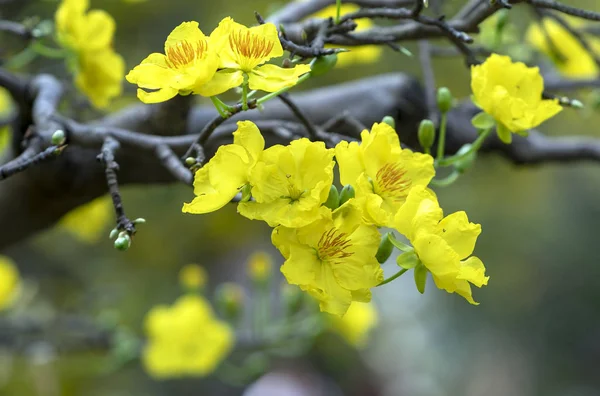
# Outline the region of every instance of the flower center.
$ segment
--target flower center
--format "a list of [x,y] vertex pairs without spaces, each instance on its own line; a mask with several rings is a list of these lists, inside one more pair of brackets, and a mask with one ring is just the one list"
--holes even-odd
[[184,40],[178,42],[174,45],[166,49],[167,65],[173,69],[185,66],[202,57],[207,47],[207,43],[203,40],[192,43]]
[[387,163],[380,169],[378,171],[376,175],[376,186],[379,191],[380,195],[384,195],[389,197],[396,201],[402,201],[407,195],[412,182],[406,178],[406,172],[399,163]]
[[255,35],[248,31],[237,31],[231,33],[229,37],[230,46],[235,54],[238,56],[238,63],[243,71],[249,72],[259,64],[264,58],[268,56],[274,46],[273,42],[266,40],[266,38]]
[[334,262],[337,262],[353,255],[353,252],[347,252],[346,249],[350,248],[352,245],[346,233],[340,233],[336,228],[332,228],[324,233],[319,240],[317,252],[318,256],[321,260],[326,260]]

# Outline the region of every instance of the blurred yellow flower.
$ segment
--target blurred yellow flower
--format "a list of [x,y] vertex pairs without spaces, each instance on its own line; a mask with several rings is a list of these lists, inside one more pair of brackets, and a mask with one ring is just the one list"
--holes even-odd
[[202,214],[218,210],[227,204],[248,183],[250,172],[257,162],[263,152],[265,141],[256,125],[249,121],[240,121],[237,123],[238,129],[233,133],[234,139],[233,144],[220,146],[213,158],[195,173],[194,186],[194,192],[196,196],[191,203],[184,203],[182,211],[186,213]]
[[376,327],[378,323],[378,313],[375,307],[372,303],[368,303],[352,302],[346,313],[343,317],[331,316],[332,329],[339,334],[351,345],[357,348],[361,348],[365,346],[368,340],[369,335],[372,329]]
[[149,374],[160,379],[189,376],[205,376],[213,372],[229,353],[233,345],[234,339],[234,333],[228,325],[215,317],[209,303],[203,298],[197,295],[186,295],[181,297],[171,306],[154,306],[146,316],[144,325],[148,340],[142,356],[142,361]]
[[123,58],[113,50],[112,43],[116,25],[113,18],[103,10],[92,10],[88,12],[89,0],[63,0],[60,5],[55,15],[56,33],[58,42],[70,52],[67,61],[75,76],[76,85],[90,100],[95,107],[102,108],[106,107],[111,99],[119,95],[122,90],[121,82],[123,78],[125,67]]
[[182,286],[187,289],[197,289],[202,288],[206,285],[208,278],[205,268],[199,265],[195,264],[188,264],[181,268],[179,272],[179,281]]
[[0,310],[4,310],[12,305],[19,293],[21,281],[20,278],[19,273],[13,261],[9,258],[5,256],[0,256]]
[[251,279],[258,282],[263,282],[269,279],[271,275],[273,267],[273,261],[271,255],[264,251],[257,251],[251,255],[248,261],[247,265],[248,273]]
[[[373,63],[379,60],[383,52],[382,46],[372,45],[364,45],[348,48],[350,52],[338,53],[336,66],[341,67],[345,67],[357,64],[364,64]],[[335,17],[336,13],[336,5],[331,5],[318,12],[309,16],[308,18],[324,18]],[[370,29],[374,25],[371,19],[367,18],[354,19],[357,25],[355,32],[358,32]],[[354,4],[342,4],[340,10],[340,16],[358,11],[360,7]],[[338,48],[335,46],[326,44],[326,48]]]
[[219,84],[225,90],[241,85],[246,77],[250,89],[272,92],[295,85],[300,75],[310,72],[310,66],[305,64],[297,65],[291,68],[284,68],[271,64],[263,64],[269,60],[283,55],[283,49],[280,42],[277,29],[273,23],[267,23],[249,28],[234,21],[229,17],[225,17],[211,35],[211,40],[218,44],[221,70],[217,72],[215,77],[224,81]]
[[529,68],[524,63],[514,62],[507,56],[493,54],[482,64],[471,67],[471,87],[473,92],[475,104],[495,119],[499,124],[497,129],[500,139],[506,143],[510,143],[512,139],[511,132],[521,132],[535,127],[560,112],[562,108],[556,99],[550,100],[542,99],[544,83],[538,67]]
[[138,98],[145,103],[151,103],[162,102],[172,98],[178,94],[186,95],[191,93],[212,96],[223,92],[230,88],[215,90],[213,78],[219,65],[219,59],[212,38],[215,33],[211,34],[211,38],[205,36],[198,26],[198,22],[193,21],[180,24],[168,36],[164,47],[165,55],[158,53],[152,53],[125,76],[128,81],[142,88],[137,91]]
[[82,242],[93,244],[103,237],[108,226],[114,219],[112,204],[110,197],[102,197],[80,206],[66,214],[59,222],[60,226]]
[[[8,91],[4,88],[0,87],[0,120],[8,116],[12,108],[12,100]],[[9,145],[11,137],[10,130],[11,129],[7,126],[3,127],[0,127],[0,153]]]
[[311,224],[298,228],[288,228],[280,226],[273,230],[272,241],[285,258],[281,271],[289,283],[297,285],[320,302],[320,310],[340,316],[344,316],[352,301],[367,302],[371,300],[370,288],[379,284],[383,279],[383,272],[375,257],[380,241],[380,234],[375,226],[368,226],[363,223],[361,210],[352,199],[339,208]]
[[415,153],[410,150],[401,148],[398,136],[395,130],[386,123],[375,123],[370,132],[365,130],[361,134],[361,143],[341,141],[336,147],[336,158],[339,166],[341,183],[345,185],[352,185],[356,192],[356,197],[361,204],[366,220],[379,226],[392,226],[394,216],[399,208],[403,205],[410,190],[416,186],[426,186],[435,174],[432,157],[427,154]]
[[300,227],[308,224],[316,220],[323,215],[325,208],[321,206],[327,199],[333,179],[333,150],[326,149],[324,142],[312,142],[305,138],[293,141],[287,146],[277,145],[270,147],[263,152],[262,156],[250,174],[249,181],[252,187],[252,196],[254,200],[249,202],[241,202],[238,207],[239,213],[247,218],[263,220],[273,227],[280,224],[286,227]]
[[[599,69],[593,57],[570,32],[553,19],[545,18],[542,21],[543,27],[538,23],[531,24],[527,32],[526,37],[528,42],[551,59],[562,74],[569,77],[593,77],[598,75]],[[600,52],[600,40],[592,37],[585,37],[594,48]]]
[[435,195],[423,187],[415,187],[408,195],[406,203],[399,210],[395,218],[395,228],[409,239],[420,261],[432,274],[436,286],[450,293],[457,293],[463,297],[472,304],[478,305],[473,299],[469,282],[478,287],[487,285],[489,277],[485,277],[485,266],[479,258],[472,255],[477,238],[481,232],[481,228],[479,224],[470,223],[465,212],[457,212],[444,217]]

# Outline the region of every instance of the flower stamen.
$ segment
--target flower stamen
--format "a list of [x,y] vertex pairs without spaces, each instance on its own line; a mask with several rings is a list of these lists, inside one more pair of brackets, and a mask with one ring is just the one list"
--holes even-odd
[[230,34],[229,39],[230,45],[234,52],[245,62],[241,62],[240,65],[244,71],[248,72],[256,66],[254,63],[261,60],[269,55],[274,46],[274,42],[270,41],[263,37],[253,34],[249,31],[237,31]]
[[386,163],[376,174],[376,184],[381,193],[389,196],[396,201],[402,201],[407,195],[411,185],[411,179],[405,178],[406,172],[399,163]]
[[347,234],[339,232],[336,228],[332,228],[324,233],[321,237],[318,243],[318,255],[321,260],[329,260],[335,262],[337,262],[353,255],[355,253],[344,251],[352,246]]
[[206,41],[202,40],[193,43],[183,40],[166,49],[166,62],[169,67],[174,69],[176,68],[185,66],[202,57],[207,48],[207,44]]

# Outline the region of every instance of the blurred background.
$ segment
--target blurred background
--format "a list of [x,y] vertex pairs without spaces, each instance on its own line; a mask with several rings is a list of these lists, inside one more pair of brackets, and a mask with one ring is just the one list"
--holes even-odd
[[[600,258],[598,247],[600,211],[600,164],[555,164],[539,166],[516,166],[497,156],[485,156],[453,186],[436,190],[445,213],[464,209],[471,219],[484,227],[475,252],[485,263],[491,280],[486,288],[473,290],[479,306],[472,306],[458,296],[439,291],[430,283],[424,295],[418,294],[410,274],[374,291],[374,301],[381,318],[366,347],[357,351],[332,334],[318,338],[303,357],[273,360],[270,370],[309,382],[327,384],[314,395],[501,396],[591,396],[600,394]],[[123,197],[130,216],[147,218],[129,252],[116,252],[108,238],[112,220],[97,219],[101,236],[83,239],[63,224],[1,253],[14,259],[24,281],[24,296],[13,310],[25,310],[32,323],[57,323],[47,318],[61,318],[61,327],[31,331],[31,322],[20,323],[9,342],[0,343],[0,394],[13,396],[140,395],[254,394],[248,386],[231,384],[214,378],[157,381],[148,375],[137,359],[119,359],[119,351],[107,345],[104,330],[117,326],[126,337],[143,339],[143,317],[156,304],[171,304],[182,292],[177,280],[179,270],[188,263],[202,264],[209,273],[208,296],[219,282],[232,281],[247,285],[244,265],[251,252],[261,249],[272,253],[278,265],[284,262],[270,243],[270,228],[237,215],[233,204],[213,214],[198,216],[181,214],[181,205],[193,197],[190,189],[179,185],[125,188]],[[207,34],[227,14],[244,24],[253,24],[255,9],[266,16],[285,2],[232,0],[227,1],[151,0],[143,1],[91,0],[91,7],[106,9],[117,20],[116,50],[124,56],[129,70],[151,52],[161,52],[166,35],[182,21],[196,19]],[[300,90],[388,72],[401,72],[421,77],[419,60],[385,49],[378,62],[348,66],[309,81]],[[582,111],[566,110],[540,128],[548,135],[599,135],[600,115],[589,107]],[[469,73],[460,58],[435,59],[437,84],[448,86],[457,98],[469,97]],[[57,1],[31,1],[19,11],[19,17],[36,16],[52,19]],[[510,13],[518,42],[532,17],[526,6],[520,6]],[[46,60],[30,65],[29,71],[47,71],[69,80],[61,63]],[[128,85],[112,110],[136,102],[134,86]],[[594,0],[569,0],[568,4],[600,12],[600,4]],[[466,1],[446,1],[445,11],[450,15]],[[272,299],[277,300],[281,276],[277,270]],[[586,102],[594,93],[583,91],[574,95]],[[393,262],[385,265],[386,275],[395,272]],[[521,50],[525,57],[533,50]],[[411,42],[406,47],[417,52]]]

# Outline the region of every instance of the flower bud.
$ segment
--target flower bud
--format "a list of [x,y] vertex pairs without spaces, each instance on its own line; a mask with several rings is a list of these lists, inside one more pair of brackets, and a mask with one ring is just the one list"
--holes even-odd
[[337,62],[337,54],[333,54],[329,55],[319,56],[312,65],[311,68],[311,76],[319,76],[325,74],[334,68]]
[[62,130],[58,130],[53,133],[53,134],[51,138],[51,144],[57,146],[64,144],[66,140],[66,136],[64,131]]
[[355,192],[354,188],[350,185],[345,185],[347,186],[344,186],[340,194],[340,197],[339,206],[341,206],[349,200],[355,197]]
[[135,225],[140,224],[144,224],[146,223],[146,219],[144,218],[137,218],[131,222]]
[[109,239],[113,239],[117,237],[118,233],[119,232],[117,228],[113,228],[115,229],[112,229],[109,235]]
[[501,9],[495,14],[497,15],[496,28],[497,33],[499,34],[503,31],[506,26],[508,22],[509,16],[509,11],[506,9]]
[[131,244],[131,239],[129,235],[125,232],[121,232],[116,240],[115,239],[114,245],[115,249],[123,251],[127,251]]
[[240,319],[244,307],[245,297],[245,293],[243,288],[235,283],[227,282],[218,286],[216,290],[216,304],[223,317],[230,321],[235,322]]
[[197,162],[195,158],[191,157],[187,157],[185,160],[185,165],[189,167],[195,166]]
[[392,252],[394,247],[390,239],[390,232],[386,232],[383,236],[380,243],[376,256],[377,261],[381,264],[385,263],[390,256]]
[[453,98],[451,92],[447,87],[442,87],[438,89],[437,96],[437,103],[439,110],[443,113],[447,113],[452,107],[453,102]]
[[436,132],[434,123],[429,119],[425,119],[421,121],[418,131],[418,136],[419,142],[425,151],[428,151],[432,146],[435,140],[435,136]]
[[419,292],[422,294],[424,293],[426,284],[428,270],[426,268],[422,263],[419,263],[414,269],[414,276],[415,284]]
[[202,288],[206,285],[208,277],[206,271],[202,266],[195,264],[188,264],[181,268],[179,272],[179,282],[186,290],[195,291]]
[[251,189],[252,189],[250,184],[245,184],[242,189],[241,191],[242,195],[241,202],[248,202],[251,198],[252,197],[251,193]]
[[330,188],[329,196],[324,204],[324,206],[333,210],[337,209],[340,201],[339,192],[336,186],[332,185]]
[[383,123],[387,124],[394,129],[395,129],[395,121],[393,117],[389,116],[385,116],[384,118],[383,116],[382,123]]
[[253,254],[250,257],[247,264],[247,269],[249,277],[256,285],[263,287],[268,284],[272,276],[272,267],[273,269],[272,257],[266,252],[262,251],[258,251]]

